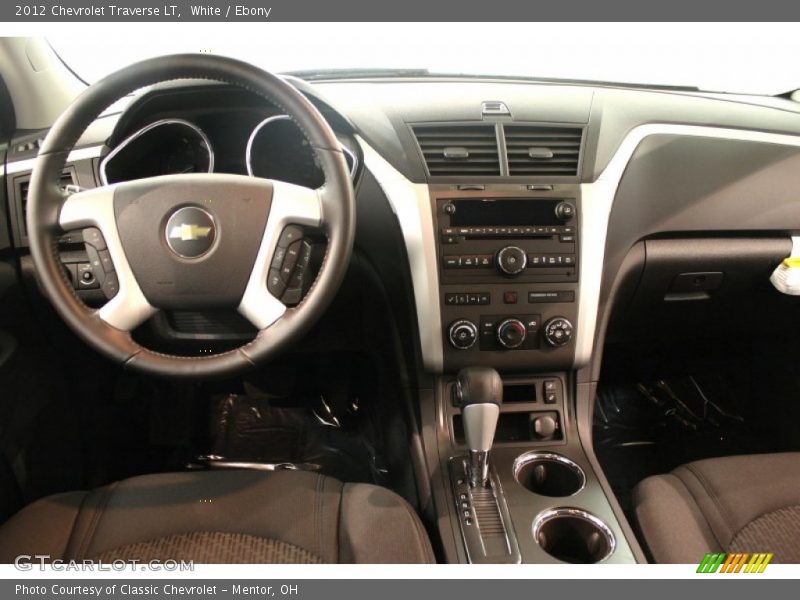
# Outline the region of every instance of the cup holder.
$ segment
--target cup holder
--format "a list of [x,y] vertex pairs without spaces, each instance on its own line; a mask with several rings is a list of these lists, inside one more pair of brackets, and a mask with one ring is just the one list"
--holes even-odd
[[566,563],[583,564],[599,563],[609,557],[614,550],[616,542],[613,533],[602,520],[588,512],[574,508],[558,508],[543,512],[535,520],[533,526],[533,535],[535,540],[543,550],[555,558]]
[[516,479],[522,486],[539,495],[551,497],[563,497],[572,496],[583,490],[586,480],[584,472],[575,462],[559,454],[547,452],[528,452],[517,458],[514,464],[514,475]]

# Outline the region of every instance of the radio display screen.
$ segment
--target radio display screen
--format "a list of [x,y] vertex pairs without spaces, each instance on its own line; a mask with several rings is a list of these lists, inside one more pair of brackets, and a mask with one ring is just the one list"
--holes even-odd
[[562,200],[558,199],[550,199],[540,200],[505,198],[507,199],[456,199],[451,202],[455,206],[455,210],[450,216],[450,223],[452,227],[509,226],[559,225],[563,223],[555,216],[555,207]]

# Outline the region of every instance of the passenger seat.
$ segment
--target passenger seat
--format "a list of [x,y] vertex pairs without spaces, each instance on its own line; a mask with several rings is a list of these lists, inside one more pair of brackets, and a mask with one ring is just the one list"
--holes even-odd
[[633,508],[643,539],[656,563],[699,563],[707,552],[774,553],[773,563],[800,563],[800,453],[778,453],[773,454],[735,456],[702,460],[683,465],[668,474],[649,477],[638,484],[633,493]]

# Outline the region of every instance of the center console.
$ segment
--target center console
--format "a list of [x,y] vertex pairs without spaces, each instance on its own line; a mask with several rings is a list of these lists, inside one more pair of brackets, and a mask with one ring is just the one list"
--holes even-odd
[[581,443],[577,425],[574,372],[581,268],[581,189],[579,185],[434,185],[429,186],[436,252],[443,362],[430,405],[435,414],[435,441],[428,430],[427,447],[437,446],[437,456],[428,455],[430,470],[443,475],[439,491],[440,531],[453,533],[448,560],[473,563],[636,562],[636,555],[604,484]]
[[573,336],[577,322],[577,307],[580,191],[578,185],[558,185],[534,190],[515,188],[471,189],[467,186],[431,186],[439,275],[444,371],[450,371],[476,364],[486,364],[505,371],[564,369],[572,364],[574,357]]
[[632,563],[645,559],[591,450],[591,417],[586,411],[593,390],[577,380],[576,369],[585,362],[586,343],[594,337],[593,305],[597,291],[597,263],[586,250],[602,248],[592,220],[597,218],[592,186],[574,181],[536,184],[521,177],[495,177],[484,183],[472,178],[430,177],[426,183],[414,183],[398,172],[363,141],[365,160],[397,217],[407,250],[420,338],[421,360],[432,382],[418,390],[423,448],[443,557],[447,563]]

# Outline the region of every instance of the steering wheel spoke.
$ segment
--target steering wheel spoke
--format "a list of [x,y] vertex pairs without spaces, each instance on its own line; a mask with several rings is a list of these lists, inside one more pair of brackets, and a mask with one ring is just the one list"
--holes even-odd
[[[108,272],[109,282],[116,281],[116,292],[103,307],[97,311],[98,316],[109,325],[119,330],[129,332],[152,316],[157,310],[146,299],[132,271],[121,242],[116,223],[114,211],[114,195],[117,185],[111,185],[80,191],[67,196],[63,203],[59,216],[59,225],[65,231],[80,229],[89,229],[90,241],[101,253],[107,252],[112,265],[102,265]],[[100,233],[92,232],[89,228],[96,229]]]
[[301,226],[318,228],[323,223],[322,202],[322,191],[279,181],[272,181],[272,198],[269,215],[256,259],[238,310],[246,318],[259,330],[267,328],[283,316],[288,308],[280,299],[290,276],[282,270],[287,251],[293,243],[300,241],[302,234]]

